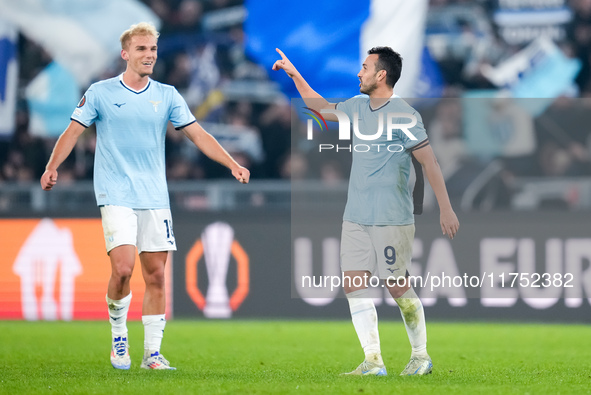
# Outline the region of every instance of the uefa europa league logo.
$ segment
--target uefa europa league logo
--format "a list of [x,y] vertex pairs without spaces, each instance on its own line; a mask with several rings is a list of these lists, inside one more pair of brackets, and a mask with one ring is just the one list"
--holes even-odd
[[209,281],[209,285],[206,296],[206,304],[204,310],[204,316],[211,318],[228,318],[232,315],[229,303],[228,291],[225,285],[230,257],[230,250],[234,235],[233,229],[227,224],[219,222],[210,225],[203,231],[201,239],[203,243],[206,267]]
[[[249,261],[248,256],[234,237],[234,230],[228,223],[217,222],[207,226],[201,234],[201,239],[196,242],[187,255],[186,262],[186,277],[187,291],[194,302],[207,318],[230,318],[232,314],[240,305],[247,296],[249,288]],[[208,287],[205,298],[197,286],[198,264],[202,256],[204,257],[208,283]],[[237,272],[237,287],[230,298],[227,286],[227,276],[232,257],[236,260]]]

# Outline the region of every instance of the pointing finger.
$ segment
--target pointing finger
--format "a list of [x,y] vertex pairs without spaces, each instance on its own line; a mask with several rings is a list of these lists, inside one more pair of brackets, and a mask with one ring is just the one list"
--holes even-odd
[[283,52],[278,48],[276,48],[276,51],[279,53],[283,60],[286,60],[287,58]]

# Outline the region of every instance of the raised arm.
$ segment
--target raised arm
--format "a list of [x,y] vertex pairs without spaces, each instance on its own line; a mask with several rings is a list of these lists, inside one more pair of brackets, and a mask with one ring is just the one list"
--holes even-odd
[[412,153],[425,170],[425,173],[434,192],[440,209],[440,223],[443,234],[453,239],[459,228],[459,222],[457,217],[452,208],[447,191],[442,173],[436,158],[430,146],[427,145],[416,150]]
[[181,129],[184,133],[206,156],[231,170],[233,176],[239,181],[244,184],[249,183],[250,174],[249,170],[239,165],[232,157],[218,142],[215,138],[208,133],[196,122],[195,122]]
[[[291,62],[280,49],[276,48],[276,50],[281,57],[281,60],[277,60],[271,69],[276,71],[280,70],[284,70],[289,77],[294,81],[296,88],[303,99],[307,106],[319,112],[323,109],[328,109],[333,110],[337,107],[335,103],[330,103],[314,90],[311,87]],[[328,121],[339,121],[335,114],[323,114],[323,117]]]
[[78,139],[85,129],[85,127],[79,123],[72,120],[69,125],[59,138],[54,148],[46,167],[46,169],[40,180],[43,189],[49,191],[57,182],[58,174],[57,169],[69,155],[75,146]]

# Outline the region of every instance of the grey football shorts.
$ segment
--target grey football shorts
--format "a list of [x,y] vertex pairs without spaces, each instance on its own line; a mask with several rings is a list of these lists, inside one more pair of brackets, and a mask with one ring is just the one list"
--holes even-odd
[[341,242],[341,271],[369,271],[373,276],[377,276],[381,279],[404,277],[411,262],[413,244],[415,229],[414,224],[398,226],[362,225],[343,220]]

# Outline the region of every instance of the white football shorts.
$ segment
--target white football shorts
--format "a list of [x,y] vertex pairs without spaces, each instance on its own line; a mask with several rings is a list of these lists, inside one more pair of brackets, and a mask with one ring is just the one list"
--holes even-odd
[[405,277],[411,261],[415,228],[414,224],[397,226],[362,225],[343,220],[341,242],[341,268],[343,272],[365,270],[382,279]]
[[176,251],[176,243],[173,231],[171,213],[169,209],[133,209],[126,207],[110,205],[100,207],[104,235],[107,253],[108,253],[114,248],[123,245],[133,245],[137,247],[138,253],[145,252],[172,251]]

